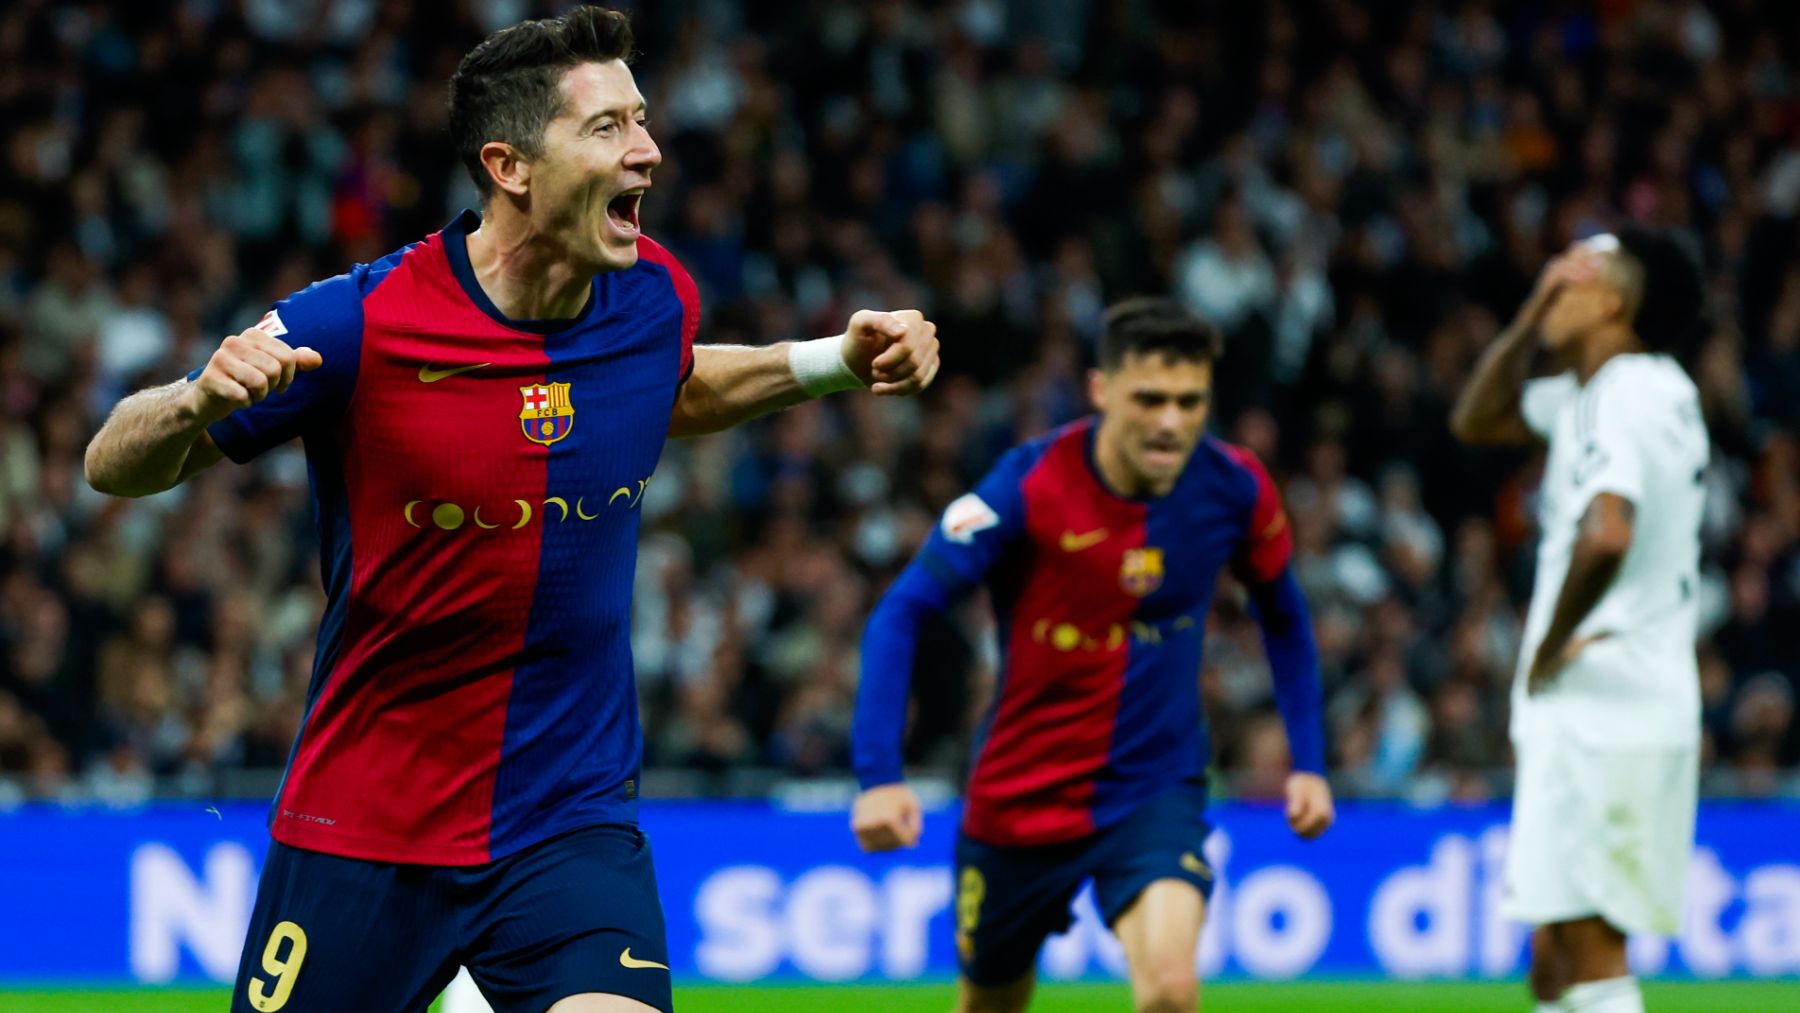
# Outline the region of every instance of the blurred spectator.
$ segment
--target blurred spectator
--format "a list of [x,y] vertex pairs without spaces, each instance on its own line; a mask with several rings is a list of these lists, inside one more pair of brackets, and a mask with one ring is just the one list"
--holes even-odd
[[[1337,775],[1349,791],[1472,800],[1506,790],[1506,707],[1532,559],[1538,466],[1529,455],[1465,451],[1446,436],[1445,407],[1550,253],[1627,215],[1690,230],[1709,269],[1713,333],[1692,364],[1715,445],[1705,537],[1702,684],[1709,791],[1767,793],[1797,784],[1800,592],[1800,96],[1792,37],[1767,31],[1756,4],[1639,0],[1599,5],[1274,0],[1261,6],[923,2],[784,5],[672,0],[638,7],[639,76],[665,156],[644,226],[680,254],[702,287],[706,339],[763,343],[827,332],[853,304],[920,305],[942,326],[946,374],[918,404],[840,397],[716,437],[672,445],[647,491],[634,633],[649,764],[717,774],[757,765],[796,775],[844,773],[862,616],[942,510],[1008,446],[1081,414],[1101,309],[1127,294],[1168,291],[1215,319],[1231,336],[1218,375],[1214,425],[1261,455],[1284,488],[1318,635]],[[546,0],[102,4],[35,0],[0,9],[0,620],[0,804],[34,796],[125,804],[283,763],[302,719],[322,599],[301,454],[285,450],[146,501],[109,501],[85,489],[82,444],[120,392],[177,378],[288,291],[433,231],[474,197],[444,138],[443,87],[459,56],[492,29],[567,6]],[[1287,759],[1254,626],[1228,592],[1211,624],[1203,687],[1225,791],[1274,796]],[[988,612],[973,602],[921,643],[907,759],[954,775],[990,690],[997,649]]]

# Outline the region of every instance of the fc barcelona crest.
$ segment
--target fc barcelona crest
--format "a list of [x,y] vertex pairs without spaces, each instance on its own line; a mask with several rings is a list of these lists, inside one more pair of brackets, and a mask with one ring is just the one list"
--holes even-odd
[[1136,597],[1145,597],[1157,590],[1162,584],[1165,570],[1163,550],[1157,546],[1126,549],[1122,559],[1120,571],[1120,584],[1124,590]]
[[519,417],[522,430],[526,438],[536,443],[547,445],[555,443],[568,435],[572,428],[575,411],[570,396],[571,382],[551,382],[519,387],[524,402]]

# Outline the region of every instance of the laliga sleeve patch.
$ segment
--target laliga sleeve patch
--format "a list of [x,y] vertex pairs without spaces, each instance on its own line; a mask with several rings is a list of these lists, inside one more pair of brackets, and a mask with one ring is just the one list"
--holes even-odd
[[976,533],[999,525],[1000,517],[987,503],[974,493],[968,493],[955,500],[946,508],[941,524],[945,537],[954,543],[971,544]]
[[279,315],[278,311],[270,309],[254,328],[272,336],[279,337],[286,334],[287,330]]

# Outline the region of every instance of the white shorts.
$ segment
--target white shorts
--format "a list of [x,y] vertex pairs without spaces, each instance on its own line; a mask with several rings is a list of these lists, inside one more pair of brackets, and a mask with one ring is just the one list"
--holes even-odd
[[1505,873],[1504,915],[1513,920],[1536,925],[1599,916],[1622,932],[1674,936],[1679,930],[1697,809],[1698,747],[1597,749],[1564,738],[1516,744],[1517,778]]

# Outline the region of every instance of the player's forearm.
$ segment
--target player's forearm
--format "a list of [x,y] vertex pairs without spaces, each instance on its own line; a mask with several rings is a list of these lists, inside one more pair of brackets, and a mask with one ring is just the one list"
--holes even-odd
[[1296,579],[1289,570],[1272,582],[1250,588],[1271,672],[1275,698],[1287,732],[1294,770],[1323,774],[1325,768],[1325,749],[1323,729],[1323,696],[1316,643],[1313,636],[1310,615]]
[[865,789],[902,780],[904,736],[912,670],[919,631],[927,614],[944,607],[945,591],[915,562],[897,578],[869,616],[861,646],[861,668],[852,729],[852,763],[861,785]]
[[[829,358],[837,354],[836,366],[844,367],[834,339],[821,339],[819,343],[808,342],[798,354],[794,342],[765,347],[712,345],[695,347],[694,370],[682,389],[671,420],[670,435],[678,437],[701,435],[727,429],[765,414],[787,408],[825,392],[863,386],[845,366],[841,375],[831,376]],[[825,368],[815,365],[822,353],[828,353]]]
[[695,346],[693,371],[680,391],[671,421],[670,435],[678,438],[721,431],[761,415],[800,403],[807,397],[789,367],[786,345],[759,347],[721,345]]
[[1521,411],[1521,398],[1538,341],[1535,315],[1521,315],[1482,355],[1460,393],[1451,415],[1451,430],[1460,441],[1475,444],[1517,442],[1531,438]]
[[206,423],[195,410],[188,380],[145,390],[122,400],[90,443],[84,458],[85,478],[95,490],[112,495],[135,497],[165,491],[217,459],[218,453],[204,437]]
[[1571,553],[1569,568],[1554,607],[1551,621],[1539,649],[1540,656],[1555,657],[1560,653],[1612,584],[1623,564],[1631,539],[1631,504],[1619,497],[1603,494],[1598,496],[1585,514]]

